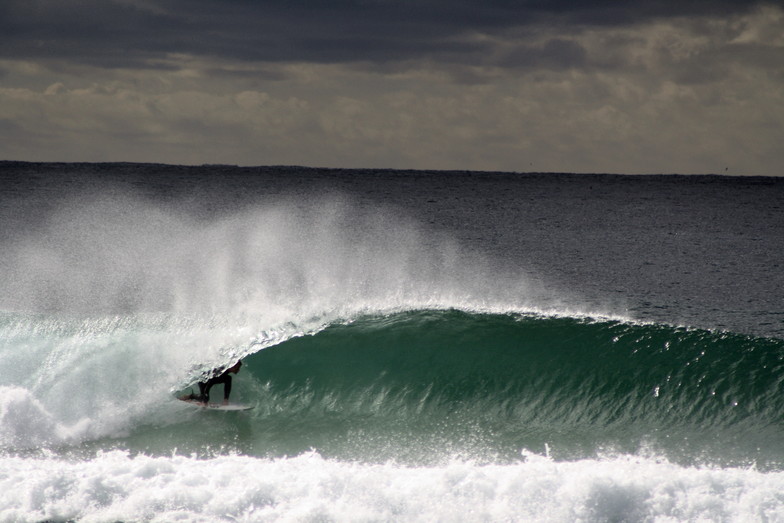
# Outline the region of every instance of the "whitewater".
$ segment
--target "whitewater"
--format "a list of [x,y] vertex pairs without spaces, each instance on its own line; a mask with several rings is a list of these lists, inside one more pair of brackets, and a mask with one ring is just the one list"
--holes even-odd
[[[0,164],[0,521],[784,521],[784,299],[783,183],[767,178],[578,175],[171,166],[131,164]],[[242,358],[244,366],[234,380],[232,401],[254,405],[248,412],[204,412],[174,399],[193,388],[203,372]]]

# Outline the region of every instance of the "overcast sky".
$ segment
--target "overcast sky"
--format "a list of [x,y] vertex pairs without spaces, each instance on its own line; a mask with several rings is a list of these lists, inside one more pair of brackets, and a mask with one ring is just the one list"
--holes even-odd
[[601,0],[77,0],[1,0],[0,5],[0,159],[39,161],[127,161],[199,164],[281,165],[635,173],[710,173],[784,175],[784,9],[781,2],[662,0],[628,2]]

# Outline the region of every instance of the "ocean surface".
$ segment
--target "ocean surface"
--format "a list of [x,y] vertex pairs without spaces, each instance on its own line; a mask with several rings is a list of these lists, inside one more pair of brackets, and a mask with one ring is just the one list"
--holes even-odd
[[[296,167],[171,166],[148,164],[71,164],[0,162],[0,522],[265,521],[784,521],[784,179],[716,176],[645,176],[317,169]],[[207,411],[176,400],[177,395],[195,389],[199,375],[242,358],[244,365],[234,379],[231,401],[254,406],[243,412]]]

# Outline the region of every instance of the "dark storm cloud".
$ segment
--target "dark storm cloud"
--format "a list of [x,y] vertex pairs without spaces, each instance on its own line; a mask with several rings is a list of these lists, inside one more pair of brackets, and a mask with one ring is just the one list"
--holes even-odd
[[148,63],[152,59],[184,47],[183,41],[187,41],[188,27],[180,18],[159,13],[154,13],[129,5],[112,2],[93,1],[68,3],[45,0],[20,1],[12,0],[0,6],[0,55],[5,58],[18,59],[42,59],[74,61],[107,67],[131,67]]
[[[9,0],[0,7],[0,56],[12,59],[63,60],[107,67],[150,67],[170,55],[183,54],[245,61],[302,61],[323,63],[400,61],[425,58],[449,62],[477,63],[493,52],[493,44],[470,36],[502,34],[512,29],[533,30],[539,26],[561,28],[564,35],[579,28],[640,23],[651,19],[696,15],[718,15],[751,10],[756,3],[745,1],[687,1],[623,2],[596,0],[584,2],[532,0],[524,1],[500,0],[342,0],[326,2],[322,0],[151,1],[147,0],[91,0],[71,2],[48,0]],[[554,39],[542,46],[522,47],[508,51],[500,59],[500,65],[560,68],[579,66],[585,62],[585,50],[565,39]]]

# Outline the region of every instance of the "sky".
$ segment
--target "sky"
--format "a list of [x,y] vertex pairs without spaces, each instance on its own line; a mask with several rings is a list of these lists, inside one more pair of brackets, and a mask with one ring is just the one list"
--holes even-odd
[[581,1],[537,0],[1,0],[0,5],[0,159],[32,161],[124,161],[186,164],[299,165],[322,167],[496,170],[527,172],[688,173],[784,176],[784,5],[780,2],[721,0]]

